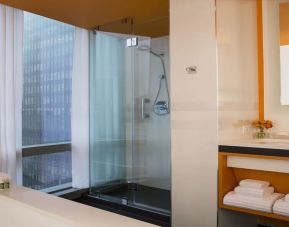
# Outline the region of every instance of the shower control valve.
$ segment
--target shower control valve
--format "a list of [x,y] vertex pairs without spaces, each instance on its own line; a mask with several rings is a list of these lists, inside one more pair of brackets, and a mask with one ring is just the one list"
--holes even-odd
[[142,96],[141,105],[141,116],[142,120],[146,119],[150,117],[150,114],[145,112],[145,104],[146,104],[150,103],[150,99],[143,97]]

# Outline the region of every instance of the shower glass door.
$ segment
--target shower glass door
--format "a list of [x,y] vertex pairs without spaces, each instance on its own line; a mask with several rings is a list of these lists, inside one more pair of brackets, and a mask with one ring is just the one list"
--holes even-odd
[[[170,188],[171,184],[170,177],[170,134],[169,93],[169,41],[168,37],[151,38],[138,36],[138,46],[134,48],[133,55],[134,85],[133,94],[135,102],[133,123],[133,135],[132,172],[133,182],[137,184],[137,191],[134,195],[132,202],[140,207],[152,210],[156,209],[160,212],[165,213],[170,213]],[[157,105],[165,104],[160,110]]]
[[127,35],[99,32],[91,32],[90,35],[90,179],[91,189],[93,193],[101,194],[103,192],[126,183],[128,179],[129,162],[128,158],[132,152],[132,117],[133,93],[132,86],[133,76],[131,68],[131,56],[132,50],[126,47]]
[[134,36],[114,33],[100,32],[90,32],[90,186],[90,194],[97,198],[135,208],[166,214],[170,214],[170,134],[169,79],[169,52],[168,37],[151,38],[143,36]]

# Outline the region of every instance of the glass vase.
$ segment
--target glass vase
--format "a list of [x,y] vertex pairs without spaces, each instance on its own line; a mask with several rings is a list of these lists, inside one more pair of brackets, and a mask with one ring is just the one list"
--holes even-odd
[[259,131],[257,133],[257,137],[258,139],[262,139],[265,138],[266,134],[266,131],[265,133],[264,128],[259,128]]

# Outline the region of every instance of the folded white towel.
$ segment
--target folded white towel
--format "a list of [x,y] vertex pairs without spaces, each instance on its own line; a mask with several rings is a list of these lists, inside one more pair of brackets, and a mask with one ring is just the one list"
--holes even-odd
[[287,202],[285,198],[281,199],[280,199],[276,201],[273,207],[273,213],[285,216],[288,216],[289,218],[289,202]]
[[10,182],[11,181],[9,175],[6,174],[2,172],[0,172],[0,182]]
[[260,198],[248,196],[238,194],[234,192],[228,192],[230,193],[226,194],[222,202],[226,205],[234,206],[249,209],[272,213],[273,203],[274,205],[275,201],[283,197],[284,196],[283,194],[275,193],[272,194],[264,197],[258,197]]
[[248,179],[240,181],[239,185],[245,187],[256,188],[260,188],[267,187],[271,184],[269,182],[265,181],[255,180],[251,179]]
[[272,187],[255,188],[243,187],[244,186],[239,186],[234,189],[234,190],[237,194],[248,195],[246,196],[262,197],[270,195],[274,192],[274,188]]

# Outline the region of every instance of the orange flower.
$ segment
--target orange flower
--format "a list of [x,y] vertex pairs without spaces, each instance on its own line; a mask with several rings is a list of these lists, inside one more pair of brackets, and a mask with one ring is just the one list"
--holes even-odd
[[264,126],[267,130],[268,129],[273,127],[273,125],[272,121],[268,120],[266,121],[265,122]]
[[260,120],[256,120],[252,122],[252,126],[257,128],[261,128],[265,129],[264,128],[268,129],[273,127],[273,124],[271,120],[266,120],[258,121]]

